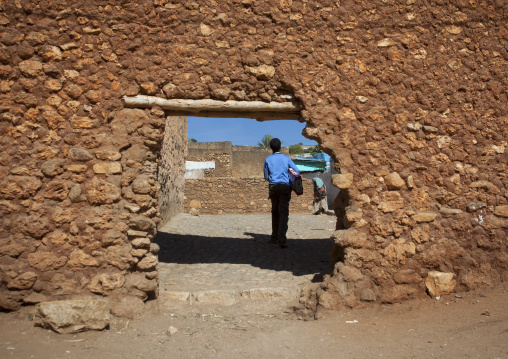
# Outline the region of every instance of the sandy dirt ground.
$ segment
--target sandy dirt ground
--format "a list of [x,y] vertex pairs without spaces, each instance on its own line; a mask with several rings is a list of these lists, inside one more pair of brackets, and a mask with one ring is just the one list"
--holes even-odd
[[455,293],[436,300],[431,298],[392,305],[381,305],[358,309],[327,313],[321,313],[319,320],[306,321],[284,308],[267,313],[242,314],[242,307],[205,307],[187,306],[159,309],[157,301],[150,302],[143,317],[133,320],[114,318],[109,329],[104,331],[62,335],[34,326],[30,318],[33,308],[28,307],[17,313],[0,313],[0,358],[493,358],[508,358],[508,285],[466,293]]

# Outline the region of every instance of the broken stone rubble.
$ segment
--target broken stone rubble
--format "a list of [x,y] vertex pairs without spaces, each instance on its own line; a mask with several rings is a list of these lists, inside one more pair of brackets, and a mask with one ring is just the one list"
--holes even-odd
[[104,300],[74,300],[70,301],[60,301],[39,303],[35,307],[34,322],[35,326],[39,326],[45,328],[50,329],[62,334],[68,334],[91,330],[102,330],[108,327],[110,320],[110,305],[108,301]]

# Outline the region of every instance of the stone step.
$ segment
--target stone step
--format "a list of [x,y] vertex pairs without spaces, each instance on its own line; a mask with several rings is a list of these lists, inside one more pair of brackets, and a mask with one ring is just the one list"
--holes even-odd
[[159,300],[163,306],[171,306],[172,303],[179,302],[184,302],[190,305],[208,304],[212,304],[224,306],[231,306],[239,303],[251,301],[264,301],[272,303],[284,304],[299,298],[300,289],[296,287],[266,287],[264,288],[255,288],[243,290],[226,289],[189,292],[181,291],[165,291],[159,294]]

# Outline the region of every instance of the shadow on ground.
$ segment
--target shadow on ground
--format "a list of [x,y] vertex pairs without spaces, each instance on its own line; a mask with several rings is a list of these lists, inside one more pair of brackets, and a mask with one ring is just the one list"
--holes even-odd
[[330,238],[316,239],[288,239],[286,248],[281,248],[277,245],[269,244],[270,235],[244,232],[249,238],[210,237],[159,232],[153,241],[160,246],[159,262],[164,263],[190,264],[209,263],[249,264],[257,268],[278,271],[288,271],[297,276],[315,274],[313,281],[321,281],[324,274],[331,272],[331,264],[329,256],[334,242]]

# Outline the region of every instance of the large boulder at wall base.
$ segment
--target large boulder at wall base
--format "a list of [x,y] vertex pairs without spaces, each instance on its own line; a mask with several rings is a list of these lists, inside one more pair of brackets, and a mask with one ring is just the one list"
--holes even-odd
[[426,288],[431,296],[435,297],[451,293],[455,287],[456,283],[454,279],[454,273],[445,273],[437,271],[430,271],[425,281]]
[[110,306],[109,301],[103,300],[71,300],[67,301],[62,301],[46,302],[37,304],[34,319],[34,325],[55,331],[59,333],[75,333],[92,330],[103,330],[109,326],[110,318]]

